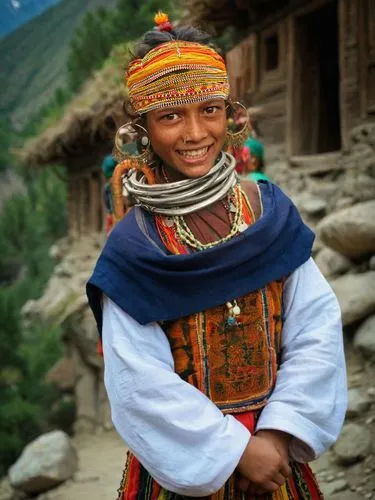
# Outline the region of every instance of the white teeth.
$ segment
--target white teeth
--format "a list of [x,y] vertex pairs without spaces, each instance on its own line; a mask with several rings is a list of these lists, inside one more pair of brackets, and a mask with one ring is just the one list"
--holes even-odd
[[179,153],[183,156],[193,158],[195,158],[203,156],[207,153],[208,149],[208,147],[206,147],[201,149],[186,151],[179,151]]

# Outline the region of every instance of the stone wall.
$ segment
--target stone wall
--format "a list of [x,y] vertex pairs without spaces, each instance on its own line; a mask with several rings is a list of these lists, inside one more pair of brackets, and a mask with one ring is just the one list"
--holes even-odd
[[104,241],[104,236],[95,233],[76,241],[63,240],[51,248],[51,252],[57,263],[55,270],[46,288],[43,296],[38,300],[31,300],[26,303],[23,309],[24,322],[36,317],[52,325],[60,325],[62,332],[62,340],[64,347],[64,356],[50,371],[47,376],[48,381],[56,384],[63,394],[74,393],[77,414],[74,430],[79,433],[92,433],[100,429],[108,429],[112,427],[107,399],[103,382],[103,362],[97,351],[98,337],[96,325],[92,314],[88,306],[85,293],[85,285],[94,267],[97,258]]

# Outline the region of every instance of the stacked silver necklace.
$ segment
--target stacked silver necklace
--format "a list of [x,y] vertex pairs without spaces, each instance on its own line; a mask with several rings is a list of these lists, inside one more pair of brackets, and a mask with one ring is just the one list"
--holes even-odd
[[222,199],[230,190],[234,188],[238,181],[237,174],[235,171],[235,160],[232,155],[225,152],[221,152],[218,160],[211,170],[204,176],[199,178],[185,179],[180,181],[163,184],[158,184],[148,185],[144,174],[138,171],[131,171],[129,175],[124,177],[123,182],[124,191],[132,196],[138,205],[142,206],[147,211],[168,216],[181,216],[189,214],[208,206],[218,200]]

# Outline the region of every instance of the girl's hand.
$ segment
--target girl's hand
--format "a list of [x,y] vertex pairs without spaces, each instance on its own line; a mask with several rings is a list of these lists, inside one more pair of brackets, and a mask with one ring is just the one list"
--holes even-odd
[[[287,454],[285,452],[284,440],[285,436],[273,436],[269,434],[275,431],[262,431],[256,435],[251,437],[238,466],[239,471],[245,479],[240,479],[239,487],[244,490],[248,485],[255,493],[274,492],[285,483],[286,479],[290,476],[291,472],[288,462]],[[246,485],[246,478],[250,484]]]

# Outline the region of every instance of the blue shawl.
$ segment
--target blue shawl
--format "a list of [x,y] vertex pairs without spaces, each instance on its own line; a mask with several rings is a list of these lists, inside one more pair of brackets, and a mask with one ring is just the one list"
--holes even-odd
[[123,310],[143,325],[155,321],[171,320],[208,309],[249,293],[289,274],[310,258],[314,236],[312,231],[304,224],[296,208],[288,197],[276,186],[268,182],[259,182],[264,214],[245,231],[227,242],[205,250],[184,255],[172,255],[165,248],[158,237],[152,217],[144,212],[140,207],[136,207],[122,220],[118,223],[110,235],[98,260],[93,273],[87,284],[88,299],[100,332],[102,327],[101,294],[105,294]]

